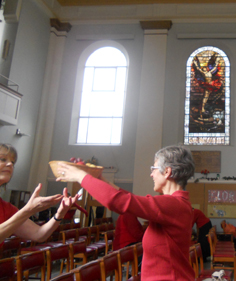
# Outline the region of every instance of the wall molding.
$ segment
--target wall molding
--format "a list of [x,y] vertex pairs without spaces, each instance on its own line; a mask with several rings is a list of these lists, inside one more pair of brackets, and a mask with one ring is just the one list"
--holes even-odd
[[180,39],[235,39],[236,37],[236,33],[179,33],[178,35],[177,33],[177,38]]
[[62,31],[68,32],[70,31],[72,26],[71,25],[70,23],[66,22],[59,22],[61,21],[56,18],[51,18],[50,20],[50,24],[52,28],[53,26],[56,30],[61,32]]

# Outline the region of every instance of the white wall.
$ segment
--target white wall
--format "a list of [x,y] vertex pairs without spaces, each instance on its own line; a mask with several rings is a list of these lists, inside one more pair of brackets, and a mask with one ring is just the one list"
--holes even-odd
[[[82,158],[86,160],[94,156],[98,159],[99,164],[107,167],[114,166],[119,170],[115,176],[126,181],[133,178],[134,160],[136,136],[139,96],[140,77],[143,41],[143,32],[139,25],[118,25],[113,24],[109,25],[89,25],[73,26],[71,31],[68,33],[68,37],[66,42],[64,60],[61,78],[61,85],[58,99],[58,103],[53,142],[52,147],[51,160],[68,160],[73,156]],[[102,39],[109,38],[109,34],[117,35],[117,37],[121,37],[126,34],[132,34],[135,39],[125,40],[118,40],[119,43],[124,46],[128,53],[130,65],[129,65],[128,82],[125,109],[123,139],[122,146],[88,146],[68,145],[69,139],[69,133],[73,99],[75,88],[77,67],[80,55],[84,50],[88,46],[94,42],[93,38],[97,35]],[[78,36],[82,37],[86,34],[90,36],[91,40],[75,40]],[[79,103],[77,106],[79,112]]]
[[[48,47],[50,27],[49,17],[37,6],[33,0],[24,0],[22,7],[19,24],[17,32],[10,74],[10,79],[19,84],[19,92],[23,95],[20,112],[18,124],[17,126],[4,126],[0,127],[0,142],[5,142],[10,143],[15,146],[18,152],[19,156],[16,166],[13,178],[8,185],[10,189],[26,190],[28,180],[34,141],[34,137],[36,128],[38,112],[40,101]],[[15,135],[16,128],[20,128],[21,132],[30,135],[30,137],[19,137]]]

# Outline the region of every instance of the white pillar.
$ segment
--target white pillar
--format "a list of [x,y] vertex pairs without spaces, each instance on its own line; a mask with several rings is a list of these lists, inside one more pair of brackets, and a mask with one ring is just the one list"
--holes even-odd
[[150,165],[153,165],[154,153],[162,147],[162,139],[163,121],[165,76],[166,60],[166,53],[168,29],[170,28],[172,22],[160,22],[141,22],[141,24],[144,29],[144,39],[143,58],[141,75],[140,92],[139,109],[137,129],[136,145],[134,171],[133,193],[140,195],[155,194],[152,190],[153,182],[150,176]]
[[51,31],[47,61],[46,67],[41,101],[37,126],[35,137],[35,142],[30,173],[28,185],[28,190],[33,190],[38,183],[44,184],[40,195],[46,195],[47,181],[48,170],[49,166],[48,163],[50,159],[51,146],[53,134],[58,94],[60,80],[61,68],[65,43],[67,34],[71,27],[69,24],[65,23],[61,24],[57,19],[51,19]]

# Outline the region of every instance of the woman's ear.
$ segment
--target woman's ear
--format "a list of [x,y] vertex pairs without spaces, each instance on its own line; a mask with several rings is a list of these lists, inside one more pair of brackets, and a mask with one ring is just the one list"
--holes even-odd
[[165,174],[164,174],[166,178],[166,179],[170,178],[172,174],[172,170],[171,167],[166,167],[165,172]]

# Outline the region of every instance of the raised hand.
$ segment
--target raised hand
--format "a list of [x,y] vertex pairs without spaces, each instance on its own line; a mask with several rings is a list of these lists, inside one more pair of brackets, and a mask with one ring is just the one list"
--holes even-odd
[[73,182],[77,182],[81,183],[83,179],[87,174],[86,172],[80,169],[79,168],[79,164],[78,166],[74,166],[62,163],[58,163],[58,170],[57,170],[59,174],[61,174],[62,175],[55,180],[58,181],[62,181]]
[[79,196],[77,193],[74,197],[69,196],[68,198],[68,190],[69,189],[65,188],[63,190],[63,197],[60,205],[57,211],[58,216],[59,218],[63,218],[68,211],[74,203],[78,200]]
[[60,202],[64,195],[58,194],[51,196],[43,197],[39,196],[42,186],[41,182],[35,189],[33,193],[28,202],[24,208],[32,214],[39,212],[43,210],[47,209],[52,206],[55,205]]

